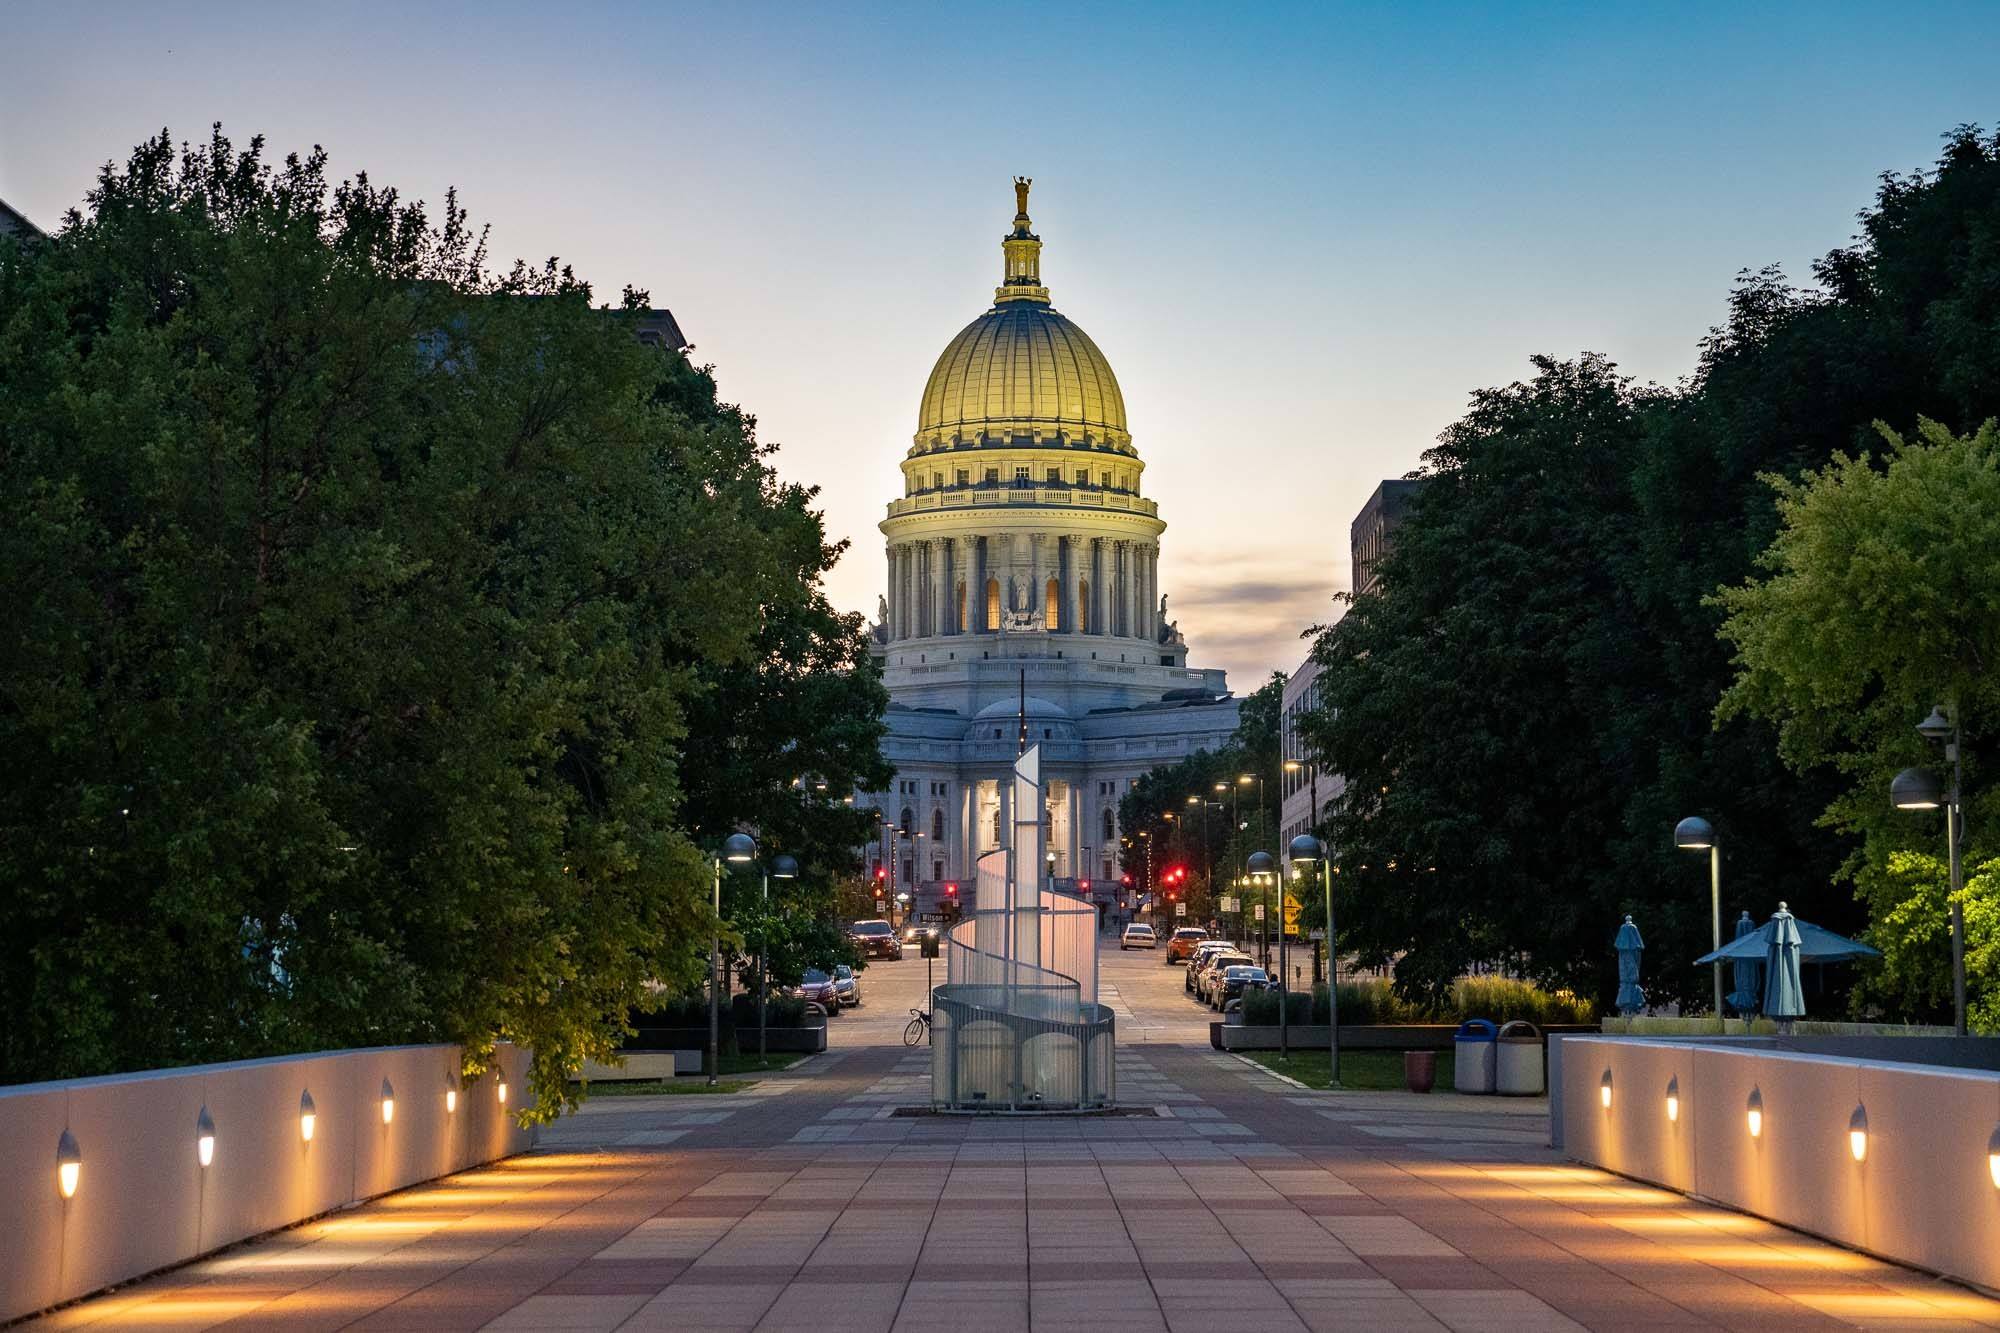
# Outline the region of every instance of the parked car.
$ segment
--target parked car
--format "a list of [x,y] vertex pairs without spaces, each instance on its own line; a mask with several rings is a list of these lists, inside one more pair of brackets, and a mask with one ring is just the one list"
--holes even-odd
[[1268,974],[1260,967],[1248,964],[1235,964],[1222,969],[1213,988],[1212,1009],[1225,1010],[1231,1002],[1239,999],[1250,992],[1265,990],[1269,984]]
[[1196,992],[1203,1003],[1213,1007],[1215,993],[1227,969],[1233,966],[1254,965],[1254,959],[1243,953],[1219,953],[1211,955],[1197,981]]
[[1153,949],[1157,947],[1158,941],[1153,929],[1149,924],[1133,923],[1126,926],[1121,939],[1121,951],[1134,948]]
[[837,1001],[842,1007],[858,1007],[862,1001],[858,976],[852,966],[845,964],[837,964],[833,970],[832,979]]
[[1191,994],[1195,992],[1198,976],[1210,957],[1219,952],[1238,952],[1237,946],[1226,941],[1212,939],[1202,941],[1196,945],[1188,960],[1184,988]]
[[802,983],[789,989],[789,993],[812,1003],[817,1004],[831,1016],[839,1014],[840,1008],[837,989],[830,974],[823,970],[809,967],[803,974]]
[[903,946],[896,936],[894,930],[885,919],[855,921],[850,927],[849,933],[852,941],[865,957],[879,957],[891,960],[901,960]]
[[1208,932],[1202,927],[1180,927],[1175,930],[1167,943],[1166,954],[1166,962],[1170,964],[1184,960],[1191,956],[1196,946],[1208,938]]

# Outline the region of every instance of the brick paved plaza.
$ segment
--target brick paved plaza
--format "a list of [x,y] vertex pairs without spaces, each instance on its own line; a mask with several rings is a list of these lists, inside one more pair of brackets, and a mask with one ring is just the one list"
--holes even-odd
[[1119,1054],[1120,1102],[1147,1115],[1038,1121],[895,1115],[926,1097],[926,1055],[883,1040],[923,988],[920,962],[871,968],[867,1006],[836,1022],[836,1050],[740,1095],[602,1099],[543,1135],[540,1151],[323,1219],[57,1313],[36,1326],[126,1328],[609,1329],[993,1330],[1090,1326],[1097,1329],[1593,1329],[2000,1326],[2000,1301],[1745,1217],[1564,1163],[1546,1147],[1545,1104],[1388,1093],[1311,1094],[1193,1041],[1201,1012],[1179,998],[1177,972],[1114,952],[1104,959],[1112,1003],[1135,1038]]

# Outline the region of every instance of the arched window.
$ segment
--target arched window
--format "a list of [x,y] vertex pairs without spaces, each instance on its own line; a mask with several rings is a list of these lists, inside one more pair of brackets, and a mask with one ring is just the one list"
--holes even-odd
[[1106,807],[1102,813],[1102,839],[1107,845],[1115,838],[1114,815],[1110,808]]
[[941,846],[945,833],[945,819],[943,809],[934,809],[931,824],[931,838]]
[[1051,631],[1059,631],[1062,627],[1059,622],[1060,592],[1058,581],[1052,577],[1046,583],[1044,600],[1046,628]]
[[1090,602],[1090,586],[1086,580],[1079,579],[1076,613],[1077,632],[1086,634],[1091,632],[1088,613]]
[[899,827],[902,833],[907,834],[911,832],[914,822],[913,810],[909,807],[904,807],[901,812]]
[[986,585],[986,629],[991,631],[1000,629],[1001,617],[1000,586],[997,579],[989,578]]

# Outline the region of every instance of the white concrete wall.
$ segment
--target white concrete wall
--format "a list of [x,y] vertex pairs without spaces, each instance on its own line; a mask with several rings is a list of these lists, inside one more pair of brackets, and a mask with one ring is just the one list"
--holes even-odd
[[[1989,1146],[2000,1124],[2000,1073],[1637,1038],[1565,1037],[1560,1072],[1564,1147],[1576,1159],[1705,1198],[1872,1253],[2000,1289],[2000,1193],[1988,1165]],[[1866,1158],[1854,1161],[1849,1144],[1850,1119],[1858,1106],[1866,1110]],[[1749,1133],[1747,1109],[1753,1090],[1762,1095],[1763,1129],[1755,1139]],[[1681,1112],[1677,1123],[1665,1118],[1668,1079],[1678,1079]],[[1601,1082],[1607,1070],[1612,1076],[1612,1106],[1601,1105]]]
[[[508,1106],[499,1105],[495,1073],[459,1088],[455,1112],[446,1113],[445,1095],[459,1066],[459,1048],[440,1045],[356,1050],[0,1088],[0,1322],[42,1309],[359,1200],[522,1151],[533,1144],[533,1132],[515,1126],[511,1114],[526,1097],[527,1052],[503,1045],[497,1055],[508,1085]],[[82,1161],[78,1189],[65,1201],[58,1188],[57,1151],[65,1128],[76,1139]],[[216,1127],[214,1157],[206,1169],[198,1162],[196,1124],[204,1105]],[[301,1136],[300,1099],[308,1090],[316,1106],[314,1138],[308,1143]],[[380,1114],[383,1079],[395,1089],[393,1118],[386,1126]]]

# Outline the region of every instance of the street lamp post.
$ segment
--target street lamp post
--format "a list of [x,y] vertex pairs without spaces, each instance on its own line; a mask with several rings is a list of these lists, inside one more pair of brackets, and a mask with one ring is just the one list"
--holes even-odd
[[767,959],[770,922],[769,909],[769,885],[772,878],[783,880],[796,880],[798,873],[798,863],[793,857],[781,854],[774,859],[763,881],[764,907],[764,924],[758,954],[759,1056],[760,1066],[767,1062],[767,996],[768,978]]
[[1323,843],[1316,837],[1309,833],[1296,836],[1290,844],[1290,859],[1299,864],[1319,866],[1325,890],[1327,959],[1327,983],[1329,994],[1329,1028],[1330,1086],[1338,1088],[1340,1084],[1339,1024],[1334,965],[1336,939],[1332,886],[1332,868]]
[[732,833],[724,842],[721,854],[714,859],[713,908],[715,923],[711,938],[710,971],[710,1000],[708,1058],[708,1086],[717,1086],[719,1074],[719,1014],[722,971],[720,953],[720,897],[724,862],[743,864],[754,861],[757,846],[751,836],[741,833]]
[[[1261,886],[1267,885],[1276,870],[1277,863],[1270,853],[1260,850],[1249,855],[1247,866],[1250,874],[1258,880]],[[1283,984],[1282,970],[1278,990],[1280,1047],[1281,1059],[1288,1059],[1287,998]],[[1262,965],[1269,970],[1268,929],[1269,913],[1267,895],[1260,886],[1260,896],[1265,897],[1265,930],[1261,932]],[[1280,879],[1280,892],[1282,900],[1282,879]]]
[[1925,739],[1942,746],[1950,771],[1948,786],[1941,782],[1937,773],[1922,767],[1903,770],[1891,783],[1891,805],[1902,810],[1924,810],[1942,807],[1946,812],[1949,906],[1955,1032],[1962,1037],[1968,1034],[1961,846],[1964,833],[1961,738],[1956,706],[1947,717],[1945,705],[1935,705],[1931,714],[1915,728]]
[[[1674,831],[1675,847],[1690,851],[1707,850],[1710,855],[1712,926],[1712,950],[1721,949],[1719,841],[1710,822],[1700,816],[1691,816],[1680,821]],[[1726,1030],[1723,1009],[1723,964],[1719,961],[1713,965],[1713,981],[1714,1003],[1719,1031]]]

